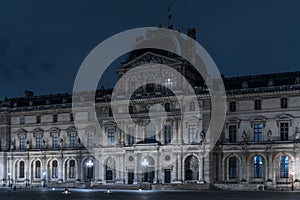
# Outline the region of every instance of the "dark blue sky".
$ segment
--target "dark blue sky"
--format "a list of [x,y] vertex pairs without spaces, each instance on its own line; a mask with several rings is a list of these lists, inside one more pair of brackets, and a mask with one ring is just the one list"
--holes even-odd
[[[198,42],[205,47],[216,63],[222,73],[229,76],[269,73],[300,70],[300,1],[294,0],[225,0],[209,0],[205,1],[197,0],[176,1],[172,0],[118,0],[103,1],[97,0],[59,0],[37,1],[9,0],[11,1],[0,1],[0,98],[23,96],[23,91],[27,89],[32,90],[39,94],[71,92],[77,71],[86,55],[97,45],[108,37],[128,29],[149,26],[156,26],[160,23],[167,26],[168,7],[171,3],[174,27],[184,32],[187,28],[196,27]],[[115,74],[112,66],[111,73],[107,73],[103,80],[108,87],[112,87]]]

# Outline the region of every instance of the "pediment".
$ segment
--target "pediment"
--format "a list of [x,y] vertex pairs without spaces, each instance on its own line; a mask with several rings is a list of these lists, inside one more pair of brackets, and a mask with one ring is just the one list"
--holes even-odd
[[40,128],[35,128],[35,130],[34,128],[32,132],[35,133],[40,133],[44,132],[44,130]]
[[283,113],[277,116],[276,117],[277,122],[279,120],[289,120],[289,121],[293,119],[295,117],[293,115],[285,113]]
[[148,51],[132,60],[124,64],[119,67],[119,70],[123,68],[124,69],[132,68],[138,66],[149,63],[161,64],[165,64],[166,65],[180,61],[180,60],[172,58],[171,58],[161,55]]
[[251,119],[250,121],[253,122],[265,122],[266,120],[266,118],[265,117],[260,115],[261,116],[256,116]]

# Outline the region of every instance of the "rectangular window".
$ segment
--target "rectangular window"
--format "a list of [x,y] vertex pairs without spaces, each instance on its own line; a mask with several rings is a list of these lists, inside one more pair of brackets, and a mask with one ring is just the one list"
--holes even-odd
[[229,178],[232,179],[233,179],[237,177],[237,170],[236,161],[236,157],[230,157],[229,160]]
[[170,112],[170,103],[165,103],[165,110],[166,112]]
[[281,98],[281,108],[287,108],[288,107],[287,102],[287,98]]
[[94,136],[94,132],[90,131],[88,133],[88,147],[93,147]]
[[289,128],[289,123],[287,122],[283,122],[285,123],[280,123],[280,139],[283,141],[287,141],[289,140],[288,136]]
[[70,113],[70,121],[74,121],[74,117],[73,113]]
[[22,116],[20,118],[20,124],[25,124],[25,118],[26,117]]
[[133,145],[134,143],[134,136],[135,132],[134,134],[134,128],[133,127],[129,127],[128,132],[129,132],[128,135],[128,143],[129,145]]
[[37,134],[35,135],[36,141],[36,149],[40,149],[41,147],[41,134]]
[[235,143],[236,142],[237,134],[237,126],[235,125],[229,125],[229,142],[231,143]]
[[167,144],[171,142],[172,138],[172,126],[170,125],[166,125],[164,128],[165,142]]
[[254,142],[261,142],[262,140],[262,129],[263,125],[260,123],[256,124],[254,124]]
[[58,133],[53,133],[52,138],[52,142],[53,148],[58,148]]
[[190,111],[195,111],[195,102],[190,102]]
[[20,136],[20,149],[25,149],[25,135],[23,134],[21,135]]
[[281,156],[280,159],[280,178],[288,178],[289,172],[289,163],[288,156]]
[[261,100],[255,100],[255,110],[261,110]]
[[236,111],[236,102],[232,101],[229,103],[229,110],[232,112]]
[[53,116],[53,122],[57,122],[58,120],[58,116],[59,115],[55,114]]
[[52,164],[52,178],[58,178],[58,165],[57,161],[53,161]]
[[113,145],[114,143],[114,128],[109,128],[108,131],[108,143],[109,145]]
[[36,122],[37,124],[41,123],[41,116],[36,116]]
[[75,148],[76,134],[76,132],[70,132],[70,146],[71,148]]
[[189,124],[189,129],[188,127],[189,135],[189,142],[191,143],[195,143],[197,142],[196,129],[196,124]]
[[90,111],[92,112],[88,112],[88,121],[90,121],[94,120],[94,112]]

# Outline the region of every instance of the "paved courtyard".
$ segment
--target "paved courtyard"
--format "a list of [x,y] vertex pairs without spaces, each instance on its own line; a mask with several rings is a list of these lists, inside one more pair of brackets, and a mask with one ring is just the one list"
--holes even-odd
[[69,199],[76,200],[103,199],[107,200],[112,199],[119,199],[123,200],[128,199],[133,200],[144,199],[142,200],[152,199],[150,200],[167,199],[184,199],[186,200],[201,199],[216,200],[214,199],[227,200],[237,199],[254,200],[274,200],[278,199],[293,200],[299,199],[300,195],[300,192],[246,192],[212,191],[199,192],[197,191],[141,191],[143,192],[135,191],[127,191],[113,190],[108,194],[103,190],[71,190],[71,195],[66,195],[62,194],[62,190],[57,190],[53,191],[50,190],[46,191],[20,191],[8,192],[4,191],[0,192],[0,199],[23,200],[27,199],[34,200],[50,200]]

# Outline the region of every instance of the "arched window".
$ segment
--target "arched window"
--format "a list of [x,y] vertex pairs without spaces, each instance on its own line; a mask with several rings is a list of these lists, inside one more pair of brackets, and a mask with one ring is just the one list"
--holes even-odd
[[58,164],[56,160],[52,161],[52,178],[58,178]]
[[289,161],[288,156],[281,156],[280,159],[280,178],[288,178],[289,168]]
[[254,159],[254,178],[262,178],[263,161],[263,160],[262,156],[255,156]]
[[19,168],[19,178],[24,178],[25,165],[24,161],[20,161]]
[[229,160],[229,177],[230,179],[237,178],[237,173],[235,172],[237,172],[236,157],[230,157]]
[[41,162],[40,161],[36,161],[35,166],[35,178],[40,178],[41,176]]
[[173,87],[174,81],[172,76],[170,73],[166,75],[165,78],[165,87],[167,87],[171,89]]
[[69,166],[69,178],[75,178],[75,161],[73,160],[71,160]]
[[147,143],[154,143],[156,140],[156,129],[154,124],[153,123],[149,123],[151,124],[148,124],[146,128],[145,141]]

